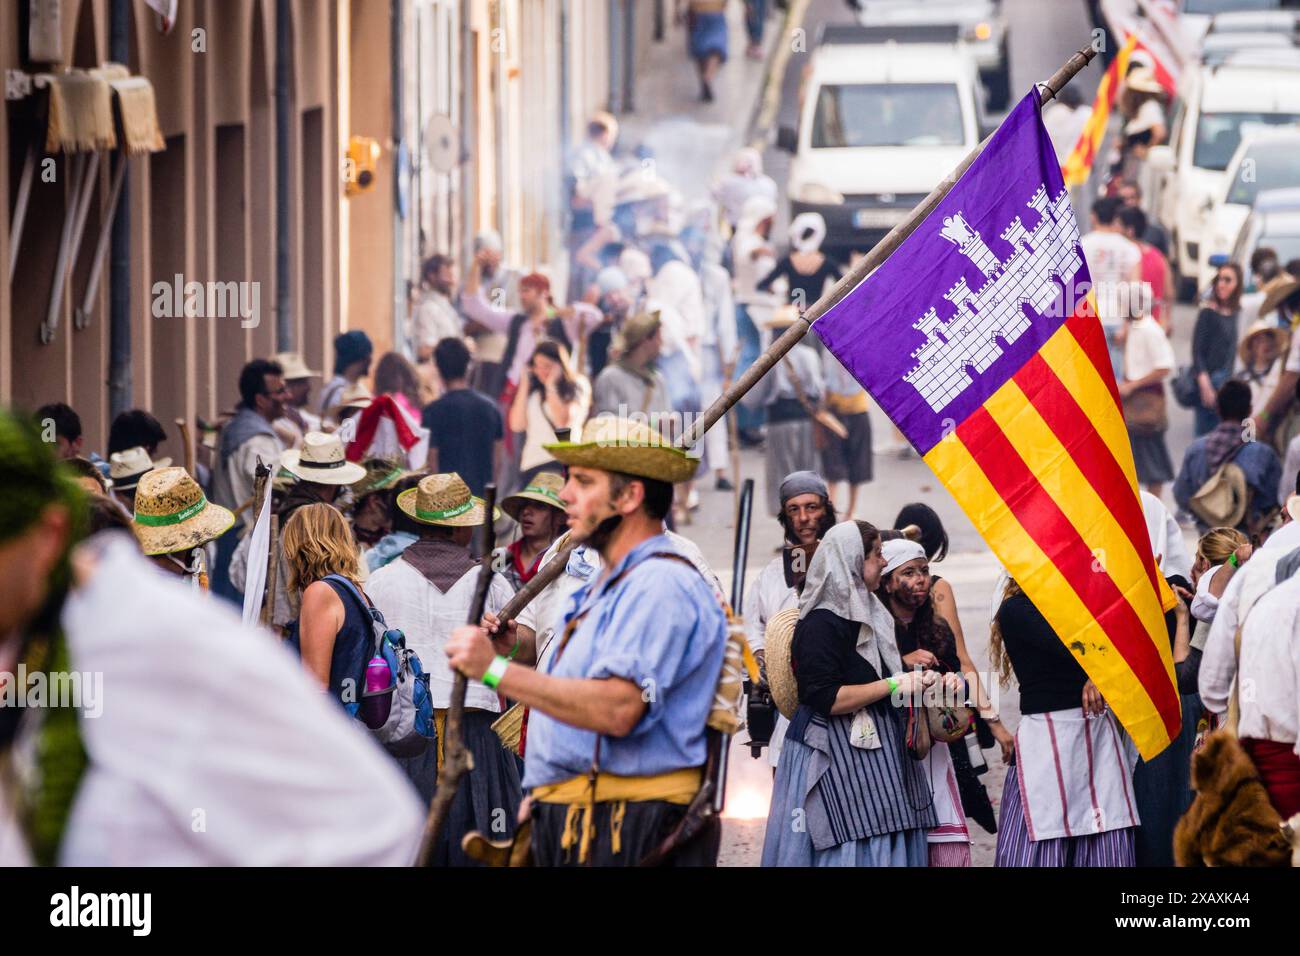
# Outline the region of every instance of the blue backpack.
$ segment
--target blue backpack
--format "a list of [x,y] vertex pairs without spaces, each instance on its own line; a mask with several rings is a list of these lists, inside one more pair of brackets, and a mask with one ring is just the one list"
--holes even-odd
[[[404,633],[400,630],[387,627],[381,612],[367,602],[353,583],[345,577],[332,574],[326,578],[342,584],[372,622],[374,636],[373,653],[361,677],[363,691],[356,700],[343,704],[350,714],[362,720],[376,699],[388,694],[390,701],[387,716],[379,726],[366,724],[379,742],[395,757],[412,757],[421,755],[435,737],[434,710],[429,688],[429,676],[424,670],[418,655],[406,646]],[[381,672],[386,665],[388,678],[385,686],[367,690],[366,678],[372,671]]]

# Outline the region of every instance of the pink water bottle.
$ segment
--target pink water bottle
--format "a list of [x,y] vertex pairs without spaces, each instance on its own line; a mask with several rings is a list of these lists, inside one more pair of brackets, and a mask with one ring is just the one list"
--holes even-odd
[[365,674],[365,687],[360,706],[360,716],[369,729],[380,729],[387,721],[391,710],[393,678],[389,665],[381,655],[377,655],[368,662]]

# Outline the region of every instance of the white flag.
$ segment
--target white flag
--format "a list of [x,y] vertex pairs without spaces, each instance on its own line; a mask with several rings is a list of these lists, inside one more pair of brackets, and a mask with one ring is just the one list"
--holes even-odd
[[[268,555],[270,540],[271,508],[272,491],[268,475],[265,497],[249,543],[243,606],[243,622],[245,626],[254,627],[258,625],[266,583],[269,562]],[[274,608],[274,594],[269,597]]]

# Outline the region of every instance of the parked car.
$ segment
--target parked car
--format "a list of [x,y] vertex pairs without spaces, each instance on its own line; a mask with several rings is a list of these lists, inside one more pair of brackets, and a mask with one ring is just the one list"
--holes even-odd
[[1000,0],[859,0],[857,6],[859,22],[865,26],[893,28],[918,25],[955,24],[970,56],[974,60],[987,93],[986,107],[990,110],[1003,110],[1011,99],[1010,76],[1010,61],[1008,56],[1009,30],[1001,8]]
[[1244,272],[1244,283],[1249,287],[1256,284],[1250,269],[1250,259],[1258,248],[1267,247],[1276,251],[1280,265],[1300,257],[1300,187],[1263,191],[1257,195],[1254,206],[1242,225],[1231,248],[1230,259],[1241,264]]
[[1257,14],[1281,10],[1283,0],[1178,0],[1178,24],[1185,41],[1190,48],[1195,48],[1212,26],[1212,21],[1221,15]]
[[1169,144],[1151,148],[1146,161],[1151,179],[1152,210],[1171,235],[1170,259],[1179,281],[1181,297],[1186,299],[1195,293],[1204,242],[1212,241],[1209,217],[1217,197],[1226,190],[1226,169],[1240,145],[1244,130],[1250,134],[1271,126],[1286,126],[1300,122],[1300,50],[1252,50],[1239,53],[1220,65],[1192,65],[1184,70],[1173,105]]
[[913,207],[977,145],[985,128],[977,70],[955,28],[908,28],[903,30],[827,25],[811,56],[805,77],[799,127],[780,129],[777,144],[793,153],[787,189],[792,217],[806,211],[818,211],[827,222],[826,251],[845,259],[851,251],[865,251],[903,219]]
[[1287,131],[1271,130],[1243,140],[1228,167],[1224,188],[1214,201],[1208,215],[1207,241],[1202,243],[1197,287],[1204,288],[1212,278],[1214,269],[1209,263],[1210,257],[1218,253],[1228,253],[1260,192],[1300,186],[1300,126]]

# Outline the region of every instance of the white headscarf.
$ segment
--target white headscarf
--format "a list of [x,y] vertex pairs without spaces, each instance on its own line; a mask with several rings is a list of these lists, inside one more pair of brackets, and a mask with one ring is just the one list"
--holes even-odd
[[910,561],[916,559],[923,559],[927,557],[921,544],[905,538],[888,540],[882,544],[882,552],[886,562],[882,574],[889,573]]
[[821,214],[814,212],[804,212],[794,218],[789,227],[788,232],[791,246],[799,252],[807,253],[818,251],[826,235],[827,227],[824,219]]
[[884,664],[881,673],[898,673],[902,668],[894,631],[894,618],[877,597],[866,589],[862,574],[865,557],[861,533],[856,522],[846,521],[836,525],[824,535],[810,562],[799,604],[799,616],[801,620],[816,609],[827,609],[839,617],[862,624],[857,645],[858,653],[868,660],[878,659]]

